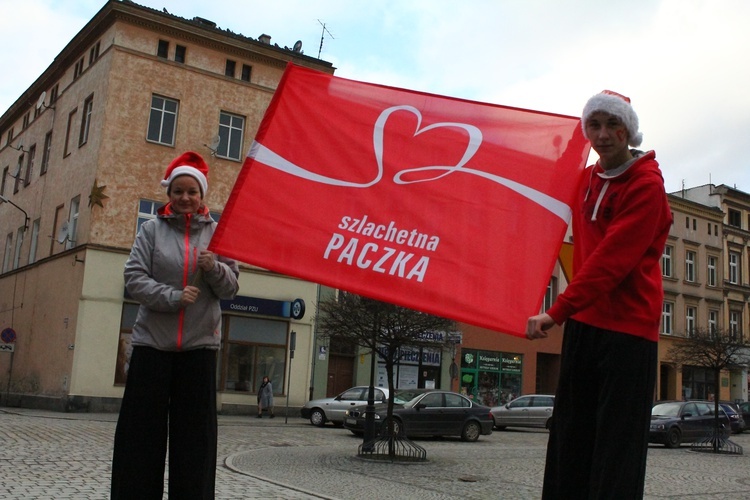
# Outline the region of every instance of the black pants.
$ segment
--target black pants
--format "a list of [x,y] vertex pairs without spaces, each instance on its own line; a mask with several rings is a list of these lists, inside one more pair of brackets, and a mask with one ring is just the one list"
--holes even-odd
[[180,352],[167,352],[145,347],[134,347],[124,395],[116,428],[112,468],[111,499],[162,500],[166,453],[169,442],[169,499],[214,499],[217,452],[216,374],[216,351],[204,349]]
[[653,404],[658,352],[658,343],[630,335],[598,329],[569,319],[566,324],[562,349],[560,376],[548,445],[543,494],[543,498],[551,500],[580,499],[612,499],[635,500],[643,497],[651,410]]

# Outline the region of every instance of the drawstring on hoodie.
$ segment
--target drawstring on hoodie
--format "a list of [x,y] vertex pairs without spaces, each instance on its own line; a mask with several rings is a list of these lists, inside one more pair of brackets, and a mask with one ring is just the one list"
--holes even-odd
[[[605,195],[610,182],[609,180],[606,180],[600,192],[594,207],[591,218],[592,222],[597,220],[597,213],[600,206],[603,198]],[[584,198],[584,202],[588,200],[588,197],[591,191],[591,186],[595,168],[592,168],[588,186],[587,191]]]
[[[592,222],[597,220],[597,214],[602,202],[610,184],[610,179],[616,178],[625,173],[636,161],[639,157],[643,155],[643,151],[631,150],[633,157],[622,165],[612,170],[605,171],[597,174],[600,178],[605,179],[604,183],[599,194],[592,213],[591,220]],[[591,190],[593,177],[596,169],[596,167],[591,168],[591,172],[588,187],[584,199],[585,203],[588,199]]]

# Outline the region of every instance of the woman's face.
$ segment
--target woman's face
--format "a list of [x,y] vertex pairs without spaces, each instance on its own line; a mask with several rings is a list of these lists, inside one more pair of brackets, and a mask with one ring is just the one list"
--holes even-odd
[[173,211],[178,214],[193,214],[197,213],[202,201],[202,197],[199,183],[195,178],[189,175],[182,175],[175,178],[170,185],[169,196]]

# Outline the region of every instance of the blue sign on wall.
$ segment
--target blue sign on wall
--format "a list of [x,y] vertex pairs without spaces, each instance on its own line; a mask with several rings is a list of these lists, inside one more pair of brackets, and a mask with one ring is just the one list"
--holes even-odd
[[225,311],[247,313],[281,317],[286,318],[301,319],[304,315],[305,309],[304,302],[301,298],[293,301],[282,301],[244,296],[237,296],[231,300],[221,300],[221,309]]

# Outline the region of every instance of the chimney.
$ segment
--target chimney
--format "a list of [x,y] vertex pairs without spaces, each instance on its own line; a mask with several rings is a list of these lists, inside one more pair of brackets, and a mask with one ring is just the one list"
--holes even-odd
[[266,34],[261,34],[258,38],[258,39],[261,43],[270,44],[271,38],[271,36]]

